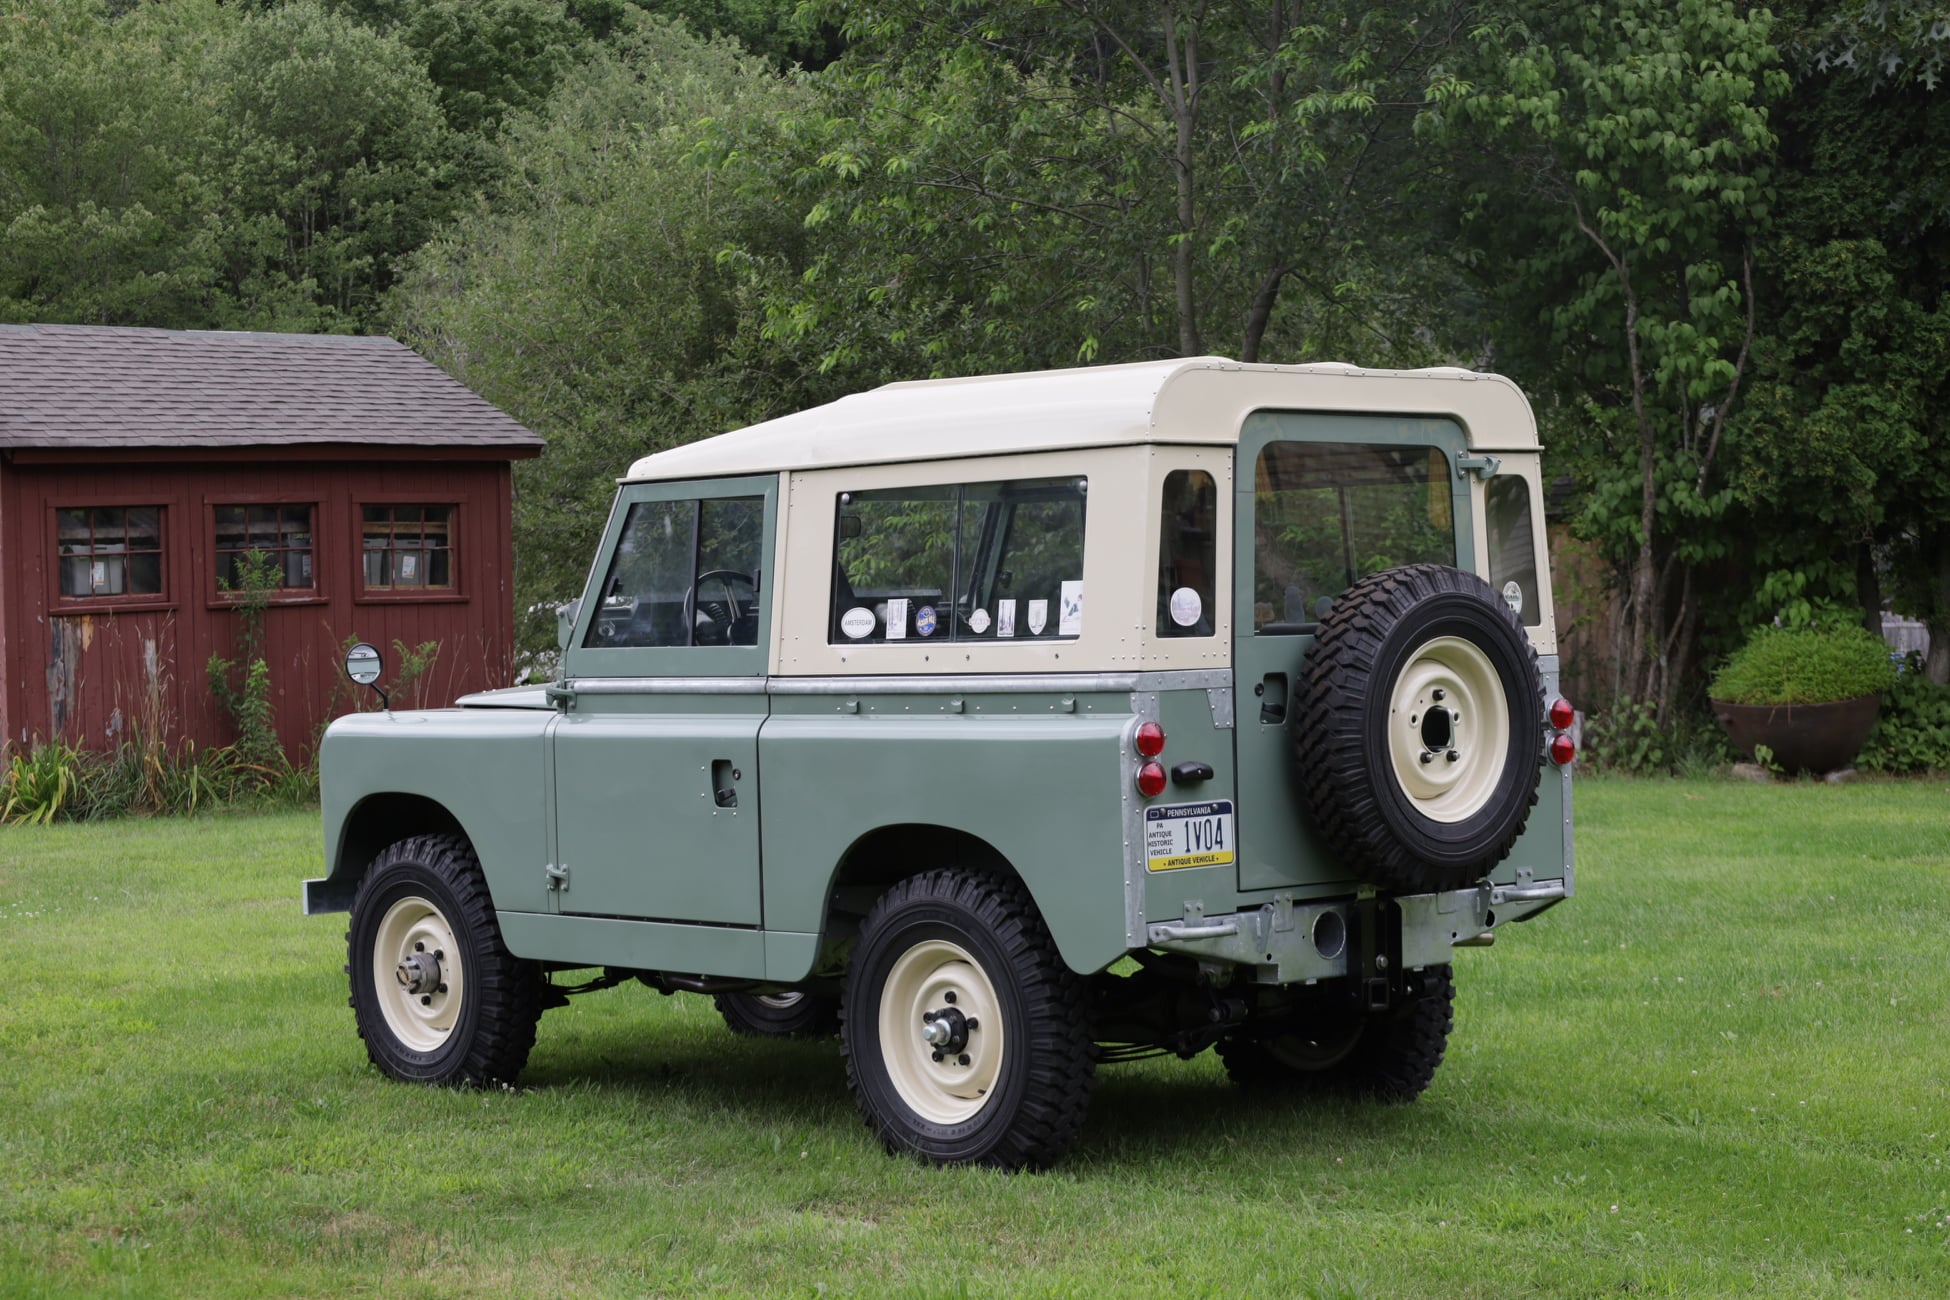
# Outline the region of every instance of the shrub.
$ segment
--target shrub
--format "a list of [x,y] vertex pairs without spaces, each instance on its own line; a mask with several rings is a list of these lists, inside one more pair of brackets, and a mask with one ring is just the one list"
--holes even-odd
[[1743,705],[1800,705],[1833,702],[1887,690],[1895,676],[1886,643],[1859,625],[1824,629],[1761,627],[1716,672],[1709,691],[1713,700]]
[[1730,758],[1721,732],[1710,720],[1683,715],[1662,729],[1652,703],[1619,700],[1610,707],[1587,716],[1580,741],[1579,762],[1589,771],[1649,776],[1659,775],[1704,776]]
[[1950,770],[1950,686],[1936,685],[1923,677],[1921,655],[1912,654],[1886,695],[1878,721],[1856,763],[1864,769],[1895,774]]

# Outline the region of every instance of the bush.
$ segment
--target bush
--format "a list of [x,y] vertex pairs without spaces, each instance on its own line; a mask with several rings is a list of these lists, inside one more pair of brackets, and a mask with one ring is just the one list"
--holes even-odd
[[1887,644],[1860,625],[1821,629],[1761,627],[1715,673],[1709,694],[1716,701],[1746,705],[1807,705],[1845,700],[1886,690],[1895,678]]
[[1912,654],[1886,695],[1878,721],[1856,763],[1863,769],[1895,774],[1950,770],[1950,686],[1936,685],[1923,677],[1921,655]]
[[1730,759],[1724,737],[1710,719],[1682,715],[1664,728],[1658,724],[1653,704],[1622,699],[1610,707],[1587,716],[1580,741],[1579,763],[1589,771],[1625,773],[1631,775],[1701,777]]
[[61,742],[39,744],[25,754],[14,754],[0,775],[0,824],[92,821],[129,814],[188,815],[225,806],[300,807],[317,798],[317,775],[315,767],[252,763],[234,746],[200,748],[188,740],[173,750],[137,739],[106,753],[89,752]]

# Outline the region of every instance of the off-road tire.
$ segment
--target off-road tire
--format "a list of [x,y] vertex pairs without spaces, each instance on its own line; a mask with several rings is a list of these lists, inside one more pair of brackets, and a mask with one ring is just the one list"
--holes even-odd
[[1259,1037],[1235,1036],[1220,1041],[1216,1050],[1233,1082],[1248,1091],[1350,1095],[1399,1102],[1410,1102],[1427,1089],[1443,1059],[1453,1023],[1454,982],[1451,966],[1437,966],[1420,973],[1420,995],[1378,1015],[1344,1014],[1316,1025],[1309,1033]]
[[[405,1081],[474,1086],[516,1080],[531,1051],[542,1006],[542,979],[538,965],[507,952],[478,860],[468,841],[456,834],[422,835],[395,842],[375,858],[355,894],[347,936],[350,1003],[370,1060],[384,1073]],[[457,951],[450,957],[437,942],[433,950],[443,957],[441,986],[424,994],[429,1000],[455,997],[457,1005],[428,1007],[424,1024],[412,1021],[419,996],[376,982],[393,978],[392,965],[415,944],[414,934],[451,934]]]
[[[1537,800],[1544,731],[1543,689],[1535,652],[1516,613],[1482,578],[1447,566],[1415,563],[1362,578],[1337,598],[1323,619],[1302,673],[1296,722],[1290,726],[1300,798],[1331,852],[1361,878],[1392,892],[1419,893],[1460,889],[1484,877],[1509,854]],[[1479,714],[1468,719],[1470,742],[1424,758],[1419,770],[1404,751],[1423,742],[1399,713],[1409,707],[1411,681],[1439,679],[1444,655],[1461,662],[1461,671],[1440,679],[1465,696],[1473,679]],[[1472,784],[1433,795],[1411,789],[1409,782],[1455,777]],[[1444,801],[1473,791],[1481,806]],[[1500,735],[1500,742],[1472,746],[1477,735]]]
[[[841,1006],[842,1048],[850,1086],[866,1122],[891,1152],[910,1152],[937,1164],[975,1164],[1011,1170],[1048,1167],[1072,1147],[1082,1127],[1094,1078],[1094,1046],[1089,1035],[1084,984],[1065,965],[1025,888],[1006,877],[953,868],[933,870],[899,882],[882,895],[865,919],[853,954]],[[970,1075],[956,1074],[958,1057],[931,1063],[923,1040],[923,1003],[930,1017],[953,1005],[983,1022],[966,1036]],[[972,1096],[972,1082],[989,1078],[987,1090]]]
[[737,1034],[764,1037],[827,1037],[837,1032],[839,1025],[839,1002],[834,997],[793,991],[779,994],[723,993],[713,995],[716,1007],[730,1029]]

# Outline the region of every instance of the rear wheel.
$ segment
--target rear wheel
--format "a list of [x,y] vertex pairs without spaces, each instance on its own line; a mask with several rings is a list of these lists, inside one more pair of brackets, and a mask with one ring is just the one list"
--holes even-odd
[[713,995],[716,1007],[732,1031],[739,1034],[770,1037],[823,1037],[836,1032],[839,1024],[839,1004],[836,998],[789,990],[771,994],[725,993]]
[[1094,1077],[1094,1050],[1088,1033],[1083,985],[1064,964],[1025,890],[1013,880],[956,869],[930,871],[898,883],[879,899],[862,926],[842,1002],[842,1041],[851,1085],[866,1121],[891,1151],[909,1151],[941,1164],[979,1164],[1011,1169],[1048,1166],[1069,1149],[1080,1131]]
[[402,840],[380,852],[356,892],[348,932],[348,972],[357,1027],[373,1063],[393,1078],[430,1083],[475,1084],[513,1080],[528,1060],[541,1010],[541,976],[535,963],[516,958],[504,946],[477,858],[465,839],[454,835],[425,835]]
[[1420,995],[1380,1015],[1335,1014],[1286,1033],[1227,1038],[1216,1048],[1233,1082],[1248,1090],[1350,1094],[1400,1102],[1413,1100],[1429,1086],[1443,1058],[1453,1022],[1454,983],[1451,966],[1437,966],[1422,973]]

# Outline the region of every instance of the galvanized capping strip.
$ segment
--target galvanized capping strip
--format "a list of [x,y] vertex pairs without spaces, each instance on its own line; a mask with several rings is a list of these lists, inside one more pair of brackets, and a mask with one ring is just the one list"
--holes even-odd
[[846,696],[928,694],[1014,694],[1059,693],[1126,694],[1138,691],[1223,688],[1231,686],[1231,673],[1225,669],[1137,673],[944,674],[940,675],[782,677],[588,677],[571,680],[564,689],[580,695],[626,695],[705,694],[711,695]]

